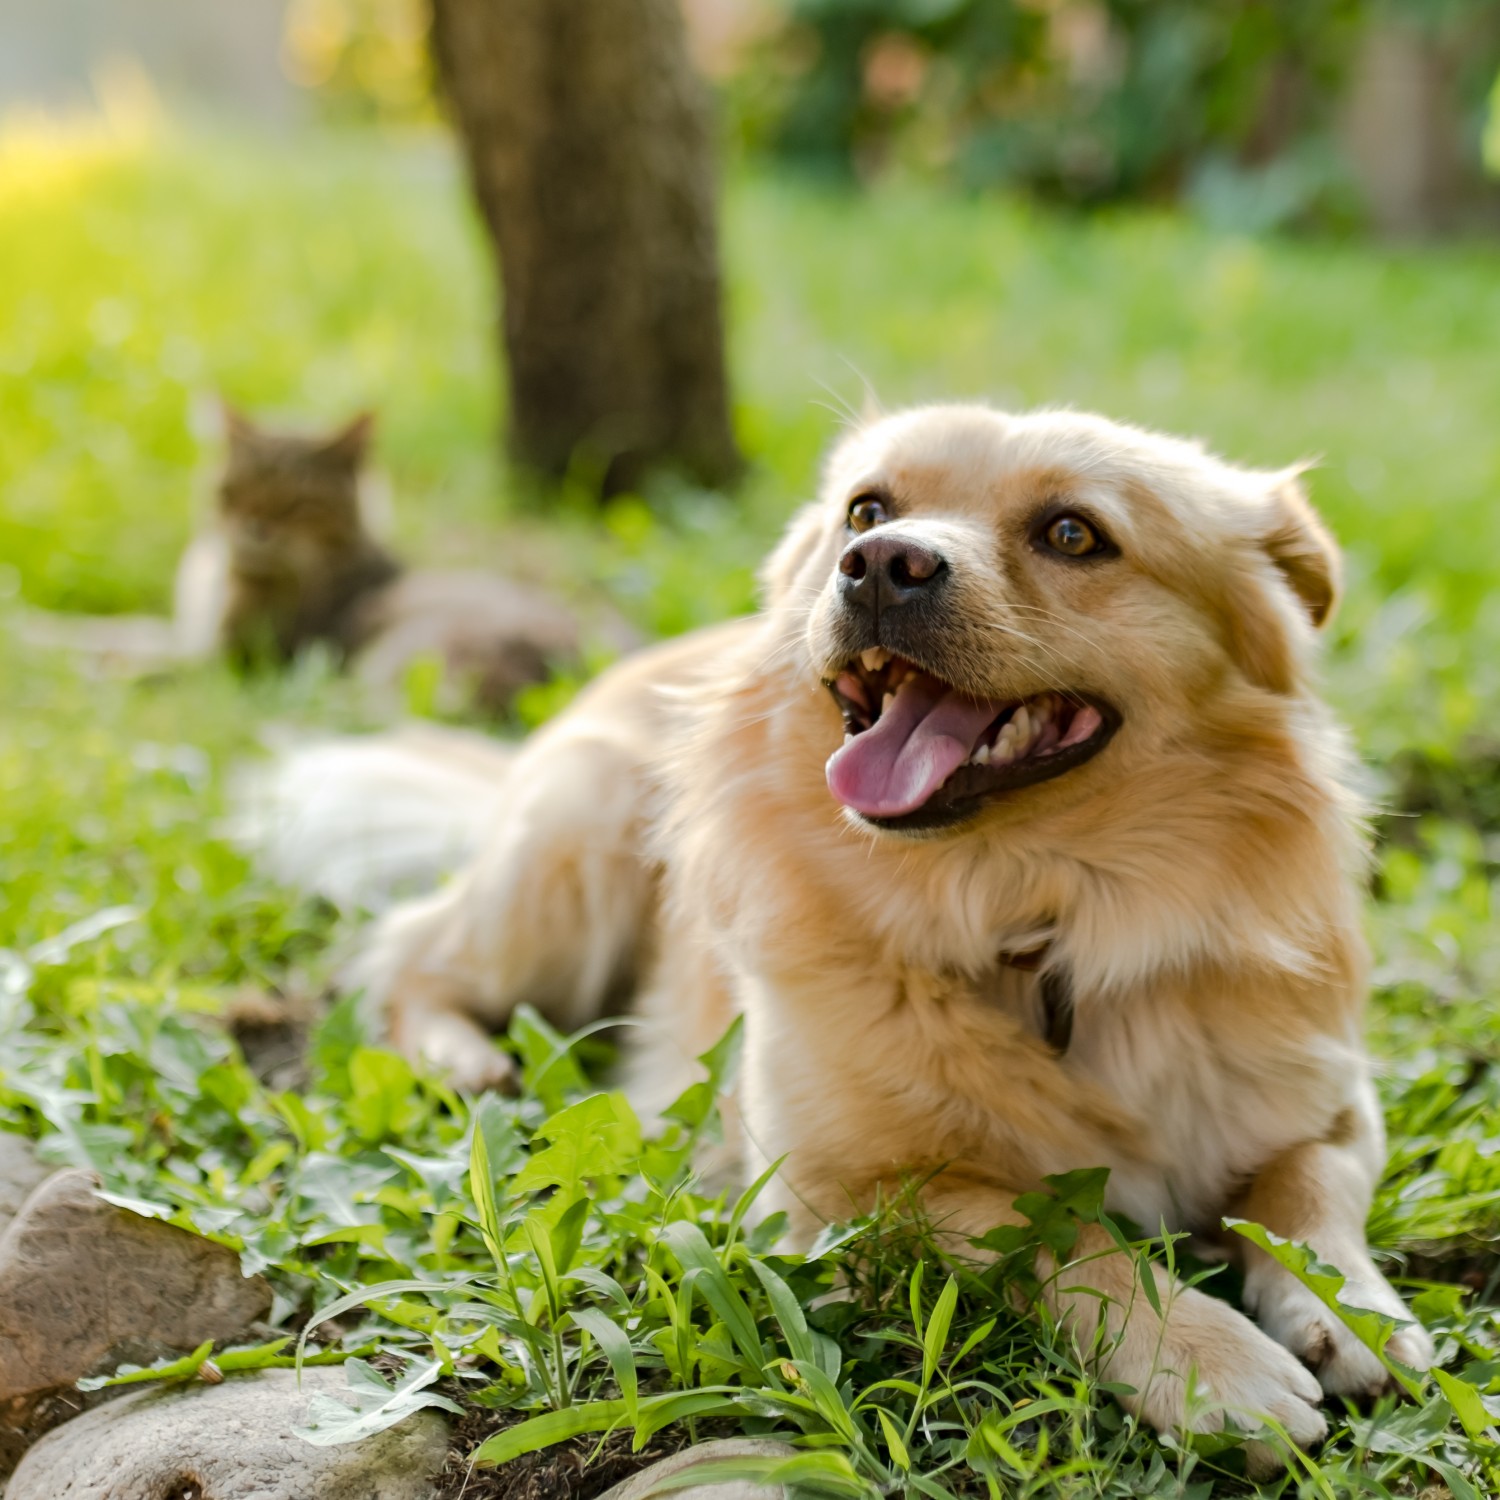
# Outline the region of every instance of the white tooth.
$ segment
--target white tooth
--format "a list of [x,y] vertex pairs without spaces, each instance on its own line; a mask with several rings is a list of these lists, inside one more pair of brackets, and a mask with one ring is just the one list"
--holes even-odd
[[843,741],[845,745],[852,743],[856,736],[851,730],[845,733]]
[[1001,765],[1007,764],[1016,757],[1017,741],[1013,723],[1007,723],[1002,729],[993,748],[991,759],[992,764]]
[[1045,697],[1032,703],[1029,712],[1034,731],[1044,728],[1050,721],[1052,716],[1052,706],[1049,698]]
[[871,647],[862,652],[860,659],[865,669],[872,673],[880,671],[890,659],[890,654],[885,648],[877,647]]
[[1032,737],[1032,726],[1027,707],[1023,704],[1018,708],[1007,726],[1007,730],[1014,728],[1017,747],[1023,750]]
[[987,744],[983,744],[974,753],[971,758],[972,762],[979,765],[989,765],[991,758],[991,747]]
[[892,692],[888,692],[883,695],[881,706],[881,713],[883,714],[889,710],[895,699],[895,694]]

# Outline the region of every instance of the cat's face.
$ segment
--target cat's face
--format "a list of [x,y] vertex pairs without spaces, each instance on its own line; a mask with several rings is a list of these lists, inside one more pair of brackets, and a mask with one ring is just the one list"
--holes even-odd
[[323,436],[296,436],[264,431],[233,411],[226,414],[228,438],[227,462],[219,484],[219,515],[229,539],[235,570],[247,577],[305,576],[340,558],[363,537],[358,485],[373,425],[371,417],[363,414],[339,432]]

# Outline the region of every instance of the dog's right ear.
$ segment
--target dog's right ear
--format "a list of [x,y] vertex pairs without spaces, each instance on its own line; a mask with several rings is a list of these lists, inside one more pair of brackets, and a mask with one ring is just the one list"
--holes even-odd
[[1316,629],[1322,629],[1330,621],[1338,602],[1341,586],[1341,560],[1338,547],[1330,532],[1313,509],[1300,480],[1301,468],[1288,470],[1271,489],[1271,514],[1261,544],[1295,593]]
[[1231,601],[1227,616],[1230,650],[1251,682],[1276,693],[1290,693],[1302,674],[1304,648],[1310,638],[1308,628],[1323,630],[1335,611],[1340,585],[1340,558],[1336,543],[1309,503],[1295,469],[1272,477],[1261,502],[1255,507],[1251,551],[1241,554],[1244,562],[1226,597]]
[[808,582],[803,576],[818,553],[822,551],[826,531],[825,508],[822,502],[816,501],[804,505],[792,518],[781,540],[762,566],[760,577],[763,606],[770,608],[785,600],[799,587]]

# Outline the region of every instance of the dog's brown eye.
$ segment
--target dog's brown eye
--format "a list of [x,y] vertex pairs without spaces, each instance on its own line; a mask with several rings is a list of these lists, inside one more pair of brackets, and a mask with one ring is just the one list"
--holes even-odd
[[864,532],[888,520],[888,514],[882,501],[870,494],[856,498],[850,505],[848,513],[848,523],[855,532]]
[[1070,514],[1061,516],[1052,521],[1045,531],[1046,544],[1055,551],[1070,557],[1083,557],[1102,550],[1103,544],[1099,535],[1091,525],[1078,516]]

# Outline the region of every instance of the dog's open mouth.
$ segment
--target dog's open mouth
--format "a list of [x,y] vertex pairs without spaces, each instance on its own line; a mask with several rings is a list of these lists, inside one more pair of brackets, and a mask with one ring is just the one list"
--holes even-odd
[[1119,713],[1101,699],[1054,690],[1011,702],[974,700],[910,661],[875,646],[848,663],[828,685],[845,718],[845,742],[826,764],[828,785],[837,801],[879,826],[900,829],[929,829],[964,821],[992,797],[1075,770],[1100,751],[1120,725]]

